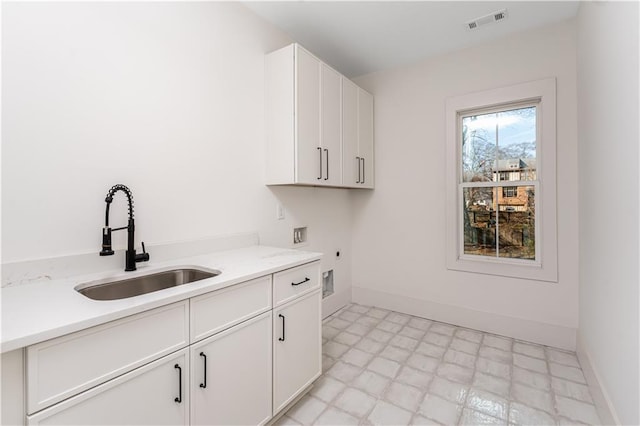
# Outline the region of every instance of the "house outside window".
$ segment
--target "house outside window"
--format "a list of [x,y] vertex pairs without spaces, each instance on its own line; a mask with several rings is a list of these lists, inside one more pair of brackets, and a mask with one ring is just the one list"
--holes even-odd
[[551,281],[557,281],[557,260],[555,188],[555,78],[452,98],[447,101],[447,230],[449,234],[447,252],[447,265],[448,269]]

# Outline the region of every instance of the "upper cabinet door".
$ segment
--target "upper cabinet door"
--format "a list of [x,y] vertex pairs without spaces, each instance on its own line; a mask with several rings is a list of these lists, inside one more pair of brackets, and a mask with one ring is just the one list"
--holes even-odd
[[361,158],[361,170],[360,187],[369,188],[374,188],[374,153],[373,108],[373,96],[362,89],[358,88],[358,151]]
[[323,154],[320,141],[320,61],[298,46],[295,51],[296,59],[296,79],[297,87],[295,103],[295,111],[296,153],[297,161],[295,165],[296,182],[317,185],[323,183],[323,174],[325,167]]
[[342,160],[343,164],[343,185],[349,187],[356,187],[360,186],[361,172],[361,163],[358,151],[358,87],[349,80],[343,77],[342,82],[342,148],[343,156]]
[[321,143],[323,159],[322,184],[334,186],[340,185],[342,181],[341,152],[341,75],[326,65],[321,63]]

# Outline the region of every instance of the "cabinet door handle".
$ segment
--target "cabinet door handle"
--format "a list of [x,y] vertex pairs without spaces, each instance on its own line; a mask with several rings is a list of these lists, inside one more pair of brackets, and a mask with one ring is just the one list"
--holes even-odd
[[179,396],[174,399],[175,402],[180,403],[182,402],[182,370],[178,363],[173,366],[175,367],[173,368],[178,369],[179,379],[178,383],[179,385]]
[[360,157],[356,157],[358,165],[358,178],[356,182],[356,183],[360,183],[361,169],[361,164]]
[[311,280],[307,277],[306,276],[304,280],[297,283],[292,282],[291,285],[293,286],[297,286],[305,283]]
[[207,386],[206,381],[207,383],[207,359],[205,354],[203,353],[205,352],[200,352],[199,356],[203,357],[204,372],[203,377],[204,375],[204,382],[199,385],[201,389],[202,388],[206,388]]
[[366,177],[365,168],[365,159],[366,158],[362,157],[362,179],[361,183],[364,184],[365,182],[365,175]]
[[319,152],[319,162],[320,160],[319,166],[320,164],[319,170],[320,176],[316,178],[319,180],[322,179],[322,149],[321,147],[317,147],[317,149]]
[[324,179],[324,180],[328,180],[329,178],[329,151],[328,149],[324,149],[324,150],[326,154],[326,176]]
[[277,340],[281,341],[285,341],[285,319],[284,315],[280,314],[279,315],[279,316],[282,320],[282,337],[281,337]]

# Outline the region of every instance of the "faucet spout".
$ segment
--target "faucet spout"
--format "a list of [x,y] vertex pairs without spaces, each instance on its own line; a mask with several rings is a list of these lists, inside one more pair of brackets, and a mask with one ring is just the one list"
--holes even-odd
[[[115,254],[112,248],[111,237],[112,232],[127,229],[128,239],[128,243],[125,258],[125,271],[136,271],[136,262],[149,261],[149,255],[144,248],[144,243],[142,244],[143,250],[142,254],[136,255],[135,247],[135,227],[134,220],[133,197],[129,188],[121,184],[116,184],[109,190],[105,199],[106,204],[105,217],[105,225],[102,231],[102,249],[99,253],[101,257]],[[113,229],[109,226],[109,217],[110,205],[116,192],[123,191],[127,197],[128,205],[128,222],[127,226]]]

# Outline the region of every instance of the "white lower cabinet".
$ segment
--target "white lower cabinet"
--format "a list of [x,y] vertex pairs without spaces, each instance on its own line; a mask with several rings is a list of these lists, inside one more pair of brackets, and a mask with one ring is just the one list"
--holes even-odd
[[[313,382],[321,373],[321,348],[320,275],[319,260],[216,291],[39,343],[26,348],[24,375],[27,425],[257,425],[266,423]],[[274,291],[278,296],[275,309],[272,302]]]
[[185,347],[189,345],[189,301],[182,301],[134,315],[30,346],[26,351],[27,393],[27,414],[32,414],[101,384]]
[[27,424],[34,425],[129,425],[135,424],[146,425],[189,425],[189,408],[188,382],[189,360],[187,348],[174,353],[157,360],[37,413],[27,417]]
[[195,344],[190,347],[191,365],[191,424],[200,425],[256,425],[266,423],[272,416],[272,402],[271,398],[272,386],[271,326],[272,316],[270,311]]
[[273,337],[274,359],[273,367],[274,387],[274,414],[283,408],[309,386],[321,373],[321,293],[319,289],[292,301],[273,310]]

